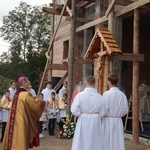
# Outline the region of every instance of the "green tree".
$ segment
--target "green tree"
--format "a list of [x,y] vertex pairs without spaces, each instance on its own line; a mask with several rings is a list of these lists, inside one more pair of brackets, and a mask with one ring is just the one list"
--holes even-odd
[[39,74],[43,71],[45,64],[46,60],[45,53],[49,45],[50,31],[50,17],[51,16],[46,13],[42,12],[42,8],[38,6],[31,7],[31,6],[24,2],[20,2],[19,6],[15,8],[15,10],[10,11],[7,16],[4,16],[3,20],[3,24],[1,28],[0,29],[0,36],[6,41],[10,43],[10,48],[8,54],[4,53],[1,57],[0,62],[1,60],[0,65],[1,75],[11,79],[17,79],[20,75],[24,75],[28,76],[31,81],[31,82],[34,87],[38,85],[39,79]]
[[10,82],[11,80],[2,76],[0,76],[0,100],[3,94],[4,94],[4,90],[8,89],[10,84]]

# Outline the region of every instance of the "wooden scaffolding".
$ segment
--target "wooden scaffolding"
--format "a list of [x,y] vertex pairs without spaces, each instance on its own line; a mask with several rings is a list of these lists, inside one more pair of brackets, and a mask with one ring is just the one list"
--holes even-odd
[[[99,64],[100,66],[101,62],[105,67],[98,66],[97,70],[100,70],[99,75],[100,79],[99,90],[101,93],[107,89],[105,77],[108,73],[113,71],[113,60],[125,60],[133,62],[133,72],[132,93],[133,99],[132,103],[133,109],[133,142],[136,143],[139,141],[139,102],[138,95],[139,73],[139,62],[144,60],[144,55],[139,54],[139,32],[140,8],[144,7],[150,3],[150,0],[109,0],[109,4],[105,12],[105,15],[98,18],[94,20],[85,19],[85,18],[76,17],[76,8],[78,7],[83,8],[95,2],[97,0],[61,0],[61,4],[58,4],[53,0],[49,7],[43,7],[43,11],[52,14],[52,26],[51,35],[52,35],[47,53],[47,60],[40,85],[38,93],[40,92],[48,70],[49,79],[52,75],[52,69],[59,70],[66,70],[66,73],[62,79],[55,88],[56,90],[61,85],[64,80],[68,77],[69,85],[68,89],[69,91],[69,100],[71,97],[73,86],[73,65],[75,62],[74,55],[75,35],[80,32],[84,31],[84,30],[106,22],[108,23],[108,29],[98,29],[95,34],[93,38],[85,56],[87,58],[98,58]],[[114,32],[114,19],[119,18],[126,16],[127,15],[134,15],[133,51],[133,53],[123,53],[120,49],[115,40],[113,36]],[[66,17],[66,20],[70,20],[71,22],[69,56],[68,63],[60,64],[53,64],[53,43],[57,32],[63,17]],[[59,20],[54,32],[54,16],[59,14]],[[85,60],[84,58],[80,58],[82,63],[93,63],[93,61]],[[114,9],[117,4],[123,6],[117,10]],[[82,23],[80,26],[76,27],[76,22]]]

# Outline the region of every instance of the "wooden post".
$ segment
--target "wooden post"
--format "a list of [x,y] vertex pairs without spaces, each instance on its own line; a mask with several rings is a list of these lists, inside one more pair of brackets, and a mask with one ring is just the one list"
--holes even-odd
[[[132,106],[133,114],[132,127],[133,125],[132,130],[133,130],[132,132],[133,136],[132,134],[133,141],[134,143],[138,143],[139,141],[139,99],[138,94],[139,78],[139,62],[135,61],[133,63],[133,76],[132,89],[132,93],[133,97],[132,102],[133,105]],[[139,34],[140,18],[140,14],[139,9],[135,9],[134,12],[134,25],[133,42],[133,53],[135,54],[139,54]]]
[[[53,14],[51,14],[51,34],[50,35],[53,35],[54,33],[54,23],[55,15]],[[53,62],[53,45],[52,43],[50,54],[50,62],[48,63],[52,64]],[[52,70],[48,70],[48,81],[51,81],[52,79]],[[53,0],[52,3],[55,4],[55,0]],[[51,36],[51,37],[52,37],[53,36]]]
[[107,86],[108,88],[107,83],[107,78],[109,69],[109,65],[107,64],[109,64],[108,60],[108,56],[104,56],[104,75],[103,88],[103,93],[108,90]]
[[[108,30],[112,33],[110,34],[114,35],[114,6],[112,6],[112,11],[110,13],[108,17],[109,17],[108,22]],[[110,60],[109,63],[109,72],[107,73],[112,73],[113,71],[113,60]],[[111,4],[111,0],[110,1],[110,6]]]
[[76,6],[75,8],[76,4],[76,0],[72,0],[71,3],[72,12],[71,27],[71,33],[70,42],[69,55],[68,74],[68,99],[70,104],[71,104],[71,100],[73,89],[73,74],[74,62],[74,58],[75,42],[75,37],[76,31],[75,33],[76,25]]
[[[55,37],[59,28],[61,21],[63,17],[63,15],[67,6],[69,0],[67,0],[65,5],[64,5],[62,10],[60,16],[59,20],[54,33],[50,41],[50,43],[47,53],[49,54],[51,50],[51,48],[53,44]],[[48,63],[49,65],[49,60],[47,60],[43,74],[40,84],[38,92],[38,96],[40,92],[44,81],[47,69]]]

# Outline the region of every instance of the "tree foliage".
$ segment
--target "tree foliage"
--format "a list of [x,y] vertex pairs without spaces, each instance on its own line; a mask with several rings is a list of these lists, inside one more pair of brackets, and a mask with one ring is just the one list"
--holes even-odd
[[4,94],[4,91],[6,88],[7,90],[10,84],[10,82],[11,80],[2,76],[0,76],[0,100],[3,94]]
[[19,76],[24,75],[28,76],[31,81],[32,84],[37,90],[39,81],[39,76],[43,70],[45,65],[46,60],[45,53],[49,45],[50,29],[50,16],[42,11],[41,7],[37,6],[32,7],[26,3],[24,2],[20,2],[19,6],[15,8],[15,10],[10,11],[7,16],[4,16],[3,20],[3,24],[1,28],[0,29],[0,34],[2,38],[6,41],[10,43],[10,47],[8,53],[4,53],[1,55],[0,64],[1,75],[11,79],[17,79]]

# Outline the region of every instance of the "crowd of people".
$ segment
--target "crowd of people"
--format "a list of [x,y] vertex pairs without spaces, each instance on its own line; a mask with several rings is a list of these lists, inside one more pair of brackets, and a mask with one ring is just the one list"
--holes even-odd
[[[44,127],[47,129],[50,136],[55,136],[55,125],[58,124],[60,132],[59,132],[58,138],[63,130],[64,123],[67,114],[66,109],[68,105],[67,92],[67,81],[63,82],[63,87],[60,89],[58,95],[53,88],[52,82],[47,82],[44,90],[37,96],[34,90],[32,89],[31,84],[27,77],[20,77],[18,80],[19,88],[16,88],[16,82],[12,81],[9,89],[4,91],[4,95],[0,102],[0,119],[2,123],[2,131],[1,135],[2,149],[5,150],[26,150],[35,146],[39,146],[39,139],[44,137],[43,131]],[[73,140],[72,146],[71,150],[124,150],[125,148],[124,143],[123,126],[121,117],[125,115],[128,111],[128,107],[127,100],[125,94],[118,89],[117,85],[119,78],[117,74],[112,74],[108,76],[108,85],[110,89],[101,95],[99,94],[95,88],[95,78],[92,76],[86,77],[85,82],[86,88],[84,90],[82,86],[78,86],[76,91],[74,91],[72,98],[72,103],[70,108],[72,115],[78,118],[76,123],[76,127]]]

